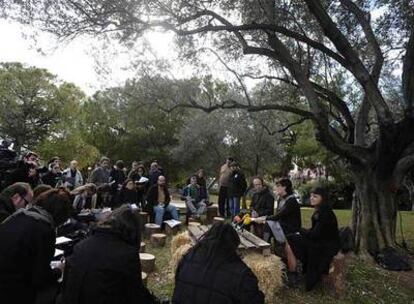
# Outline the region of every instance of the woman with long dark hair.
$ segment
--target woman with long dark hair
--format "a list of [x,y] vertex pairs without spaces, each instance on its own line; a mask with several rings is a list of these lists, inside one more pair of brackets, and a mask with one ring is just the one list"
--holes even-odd
[[311,290],[321,278],[322,274],[327,274],[332,260],[338,251],[340,247],[337,219],[329,203],[326,189],[319,187],[315,187],[311,192],[310,199],[310,203],[315,209],[311,219],[313,224],[309,230],[302,229],[301,235],[295,235],[289,242],[296,257],[302,261],[303,267],[303,271],[306,275],[305,285],[307,291]]
[[227,223],[215,223],[205,235],[182,259],[178,266],[175,278],[175,286],[172,303],[177,304],[216,304],[247,303],[251,304],[264,303],[264,297],[262,292],[258,288],[257,278],[253,273],[241,259],[236,251],[240,243],[239,237],[237,233],[231,225]]
[[102,303],[113,304],[121,303],[126,304],[131,303],[154,303],[155,299],[143,285],[139,255],[140,243],[140,223],[128,205],[123,205],[112,213],[110,217],[100,224],[94,231],[92,236],[76,245],[73,253],[68,259],[66,264],[62,297],[63,303],[72,304],[79,304],[83,303],[94,304]]

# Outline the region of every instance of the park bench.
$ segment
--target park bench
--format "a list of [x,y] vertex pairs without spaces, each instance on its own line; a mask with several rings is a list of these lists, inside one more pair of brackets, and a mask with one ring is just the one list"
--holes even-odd
[[[238,250],[243,254],[250,252],[259,252],[266,256],[266,255],[270,255],[270,244],[264,241],[253,234],[246,230],[238,230],[238,234],[240,238],[240,244]],[[209,227],[205,225],[197,225],[193,226],[188,226],[188,230],[193,242],[195,243],[201,238],[204,233],[208,231]]]

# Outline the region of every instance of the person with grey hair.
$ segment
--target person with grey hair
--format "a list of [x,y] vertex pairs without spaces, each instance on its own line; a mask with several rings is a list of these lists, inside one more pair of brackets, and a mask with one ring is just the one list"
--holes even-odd
[[63,283],[62,304],[71,304],[86,303],[90,304],[105,303],[121,303],[126,304],[131,303],[155,303],[155,298],[144,285],[141,276],[141,267],[139,255],[141,233],[139,220],[134,214],[129,205],[122,205],[112,213],[110,217],[101,223],[94,230],[92,235],[75,246],[73,254],[67,259]]
[[18,209],[23,208],[29,203],[30,203],[33,197],[33,192],[31,187],[28,183],[17,182],[5,188],[0,194],[0,223],[2,223],[6,218],[12,214]]
[[63,175],[65,183],[64,184],[69,190],[73,190],[83,185],[84,181],[83,182],[83,177],[81,173],[78,169],[78,163],[76,160],[72,160],[70,163],[69,167],[63,171]]

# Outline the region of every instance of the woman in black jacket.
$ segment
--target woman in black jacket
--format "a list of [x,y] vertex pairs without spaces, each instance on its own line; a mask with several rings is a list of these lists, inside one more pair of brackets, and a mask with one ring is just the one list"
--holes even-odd
[[109,219],[102,223],[94,231],[93,235],[76,245],[72,254],[67,260],[64,277],[64,283],[61,301],[65,304],[103,304],[155,303],[155,300],[143,284],[141,274],[141,268],[139,256],[140,240],[140,222],[133,213],[129,206],[123,205],[112,213]]
[[[293,193],[293,186],[291,181],[285,177],[276,182],[274,189],[277,199],[277,206],[276,213],[266,218],[267,221],[277,221],[282,229],[285,240],[284,243],[284,248],[287,259],[287,266],[288,270],[287,274],[288,280],[288,284],[294,288],[298,282],[297,265],[296,258],[289,244],[289,240],[296,233],[300,232],[301,228],[301,216],[300,207]],[[269,225],[272,224],[268,222]]]
[[302,230],[300,235],[296,235],[291,240],[292,249],[295,254],[302,262],[303,266],[303,270],[306,274],[306,290],[308,291],[312,289],[320,279],[322,274],[327,274],[332,260],[338,251],[340,246],[337,220],[333,211],[328,202],[327,192],[324,188],[317,187],[311,191],[310,202],[315,209],[312,218],[312,227],[308,230]]
[[51,303],[43,297],[54,287],[61,273],[59,269],[52,270],[50,264],[55,252],[55,228],[64,223],[68,218],[72,209],[68,191],[63,188],[49,190],[43,193],[36,199],[33,205],[27,209],[20,209],[4,221],[0,226],[0,294],[2,303],[22,303],[26,304],[35,303]]
[[175,287],[172,302],[174,304],[260,304],[264,303],[264,295],[258,288],[257,278],[253,273],[241,259],[236,251],[240,243],[239,237],[237,233],[229,223],[215,223],[205,235],[182,259],[177,268],[175,279]]
[[127,179],[124,183],[122,187],[117,196],[116,203],[114,206],[114,208],[121,206],[123,204],[134,204],[138,206],[139,206],[140,201],[139,200],[138,194],[135,183],[132,179]]

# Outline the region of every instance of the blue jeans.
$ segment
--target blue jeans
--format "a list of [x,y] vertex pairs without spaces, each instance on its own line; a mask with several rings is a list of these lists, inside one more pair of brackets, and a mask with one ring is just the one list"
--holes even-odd
[[163,218],[165,211],[166,211],[170,212],[173,219],[178,220],[179,220],[179,216],[178,214],[177,207],[171,204],[169,204],[165,207],[159,206],[161,205],[154,206],[155,220],[155,224],[162,226]]
[[232,197],[230,198],[229,199],[230,211],[233,217],[239,214],[240,210],[240,197]]

